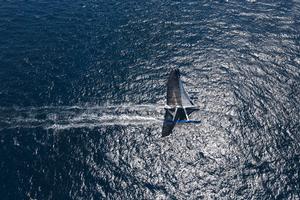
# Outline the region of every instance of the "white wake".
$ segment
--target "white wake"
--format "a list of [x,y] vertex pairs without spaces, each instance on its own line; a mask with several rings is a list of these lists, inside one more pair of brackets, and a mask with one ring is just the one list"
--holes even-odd
[[4,107],[0,107],[1,114],[0,115],[0,129],[25,128],[35,128],[40,127],[46,129],[56,129],[87,128],[91,128],[103,126],[125,125],[144,125],[148,124],[161,123],[163,119],[163,105],[147,104],[140,105],[124,104],[122,105],[87,106],[55,106],[33,107],[16,107],[10,108]]

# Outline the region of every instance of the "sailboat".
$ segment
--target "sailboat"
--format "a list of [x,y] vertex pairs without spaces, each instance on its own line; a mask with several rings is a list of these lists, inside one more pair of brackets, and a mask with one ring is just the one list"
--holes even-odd
[[165,109],[165,113],[162,131],[162,138],[171,134],[174,128],[177,123],[200,123],[200,121],[195,120],[191,120],[189,116],[193,112],[199,110],[199,107],[195,105],[188,95],[183,86],[183,84],[180,78],[180,73],[179,69],[176,69],[172,70],[169,76],[167,83],[167,104],[164,109]]

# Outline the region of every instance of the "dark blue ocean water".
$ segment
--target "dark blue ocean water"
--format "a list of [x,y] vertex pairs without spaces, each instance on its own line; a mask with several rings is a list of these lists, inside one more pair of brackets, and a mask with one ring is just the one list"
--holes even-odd
[[[123,0],[98,1],[94,0],[81,1],[61,0],[3,0],[0,5],[0,199],[186,199],[300,199],[300,0],[219,1]],[[201,109],[193,115],[194,119],[201,120],[201,124],[181,124],[175,128],[173,134],[165,138],[160,138],[166,93],[166,80],[171,69],[180,68],[186,89]]]

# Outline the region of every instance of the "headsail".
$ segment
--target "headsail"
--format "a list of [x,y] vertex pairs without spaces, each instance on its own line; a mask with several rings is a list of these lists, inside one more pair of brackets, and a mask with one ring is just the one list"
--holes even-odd
[[180,90],[181,102],[183,107],[191,107],[195,105],[193,103],[187,94],[183,86],[183,84],[181,80],[179,80],[179,86]]

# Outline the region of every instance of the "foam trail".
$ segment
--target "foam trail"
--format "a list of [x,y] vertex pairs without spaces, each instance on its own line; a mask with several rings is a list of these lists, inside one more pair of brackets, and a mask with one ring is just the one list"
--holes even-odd
[[124,104],[122,105],[87,106],[54,106],[32,107],[14,107],[8,108],[4,107],[0,107],[1,112],[0,117],[0,130],[18,128],[34,128],[41,127],[47,129],[55,129],[86,128],[90,128],[103,126],[124,125],[144,125],[158,123],[162,122],[162,116],[163,106],[159,105],[151,104],[134,105],[130,104]]
[[150,124],[161,123],[163,119],[159,119],[151,117],[131,116],[127,115],[124,115],[119,118],[115,116],[111,116],[101,117],[95,122],[86,123],[81,121],[82,120],[75,119],[77,120],[71,120],[70,123],[66,124],[54,124],[50,126],[46,127],[46,129],[51,129],[60,130],[74,128],[93,128],[103,126],[111,126],[118,125],[122,126],[135,125],[145,125]]

